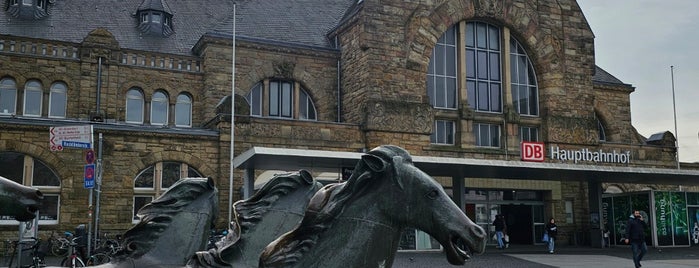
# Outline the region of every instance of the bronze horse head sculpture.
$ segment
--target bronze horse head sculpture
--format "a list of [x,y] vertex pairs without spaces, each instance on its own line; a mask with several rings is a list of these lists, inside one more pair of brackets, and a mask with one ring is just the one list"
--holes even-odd
[[34,219],[37,211],[40,207],[43,200],[43,195],[39,190],[25,186],[6,178],[0,176],[0,215],[7,216],[12,216],[19,221],[28,221]]
[[213,180],[209,178],[186,178],[178,181],[174,184],[162,195],[140,209],[137,214],[142,220],[123,234],[123,249],[117,253],[110,263],[98,267],[184,267],[187,261],[196,251],[204,250],[210,230],[213,225],[218,214],[218,191]]
[[319,182],[315,181],[310,173],[304,169],[297,172],[277,174],[250,198],[236,202],[233,206],[235,218],[230,224],[229,233],[226,237],[217,243],[217,247],[208,251],[197,252],[195,256],[188,263],[188,267],[257,267],[260,253],[273,240],[292,229],[299,223],[311,198],[322,186]]
[[[482,228],[472,222],[456,205],[436,181],[413,165],[411,156],[402,148],[390,145],[377,147],[363,156],[348,181],[329,185],[320,190],[312,199],[301,223],[293,230],[285,234],[268,245],[260,256],[259,267],[391,267],[399,244],[400,236],[405,227],[413,227],[426,232],[439,241],[443,247],[449,262],[455,265],[464,264],[466,259],[470,258],[468,251],[481,253],[485,250],[486,234]],[[465,245],[469,251],[460,249],[460,244]]]

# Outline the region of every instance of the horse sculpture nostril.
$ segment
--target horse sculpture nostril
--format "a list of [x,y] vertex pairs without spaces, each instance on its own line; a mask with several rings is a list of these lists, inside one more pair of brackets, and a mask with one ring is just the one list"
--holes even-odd
[[44,196],[42,192],[38,190],[37,189],[35,193],[38,198],[39,199],[43,199]]
[[487,237],[487,235],[484,229],[481,227],[477,225],[471,225],[470,228],[473,235],[479,237],[479,238],[483,238]]

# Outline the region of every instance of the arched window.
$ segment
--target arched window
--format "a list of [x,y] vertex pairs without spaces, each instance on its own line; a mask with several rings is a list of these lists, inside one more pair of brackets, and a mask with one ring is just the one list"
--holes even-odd
[[51,118],[66,118],[67,98],[67,87],[65,83],[60,82],[56,82],[51,85],[50,91],[49,102],[49,112],[48,116]]
[[[256,84],[245,97],[250,106],[250,111],[252,116],[272,117],[308,120],[317,120],[317,112],[311,97],[298,83],[292,81],[278,80],[266,80]],[[267,102],[263,101],[266,97]],[[298,102],[294,101],[298,98]]]
[[14,79],[10,78],[4,78],[0,80],[0,114],[4,114],[7,115],[16,113],[16,103],[17,101],[16,96],[17,92],[16,83]]
[[596,116],[597,125],[598,129],[598,135],[599,141],[603,141],[601,142],[607,141],[605,128],[598,116]]
[[[458,113],[459,100],[466,100],[468,106],[477,113],[502,114],[506,92],[512,94],[514,110],[521,115],[538,117],[539,111],[538,87],[533,66],[524,48],[506,29],[483,22],[475,21],[468,22],[462,21],[446,30],[438,40],[432,52],[427,72],[427,94],[433,107],[442,110],[436,117],[431,139],[432,144],[454,145],[454,139],[450,139],[455,129],[465,129],[457,124],[463,115]],[[500,139],[501,125],[488,122],[474,122],[472,129],[475,135],[475,145],[498,148],[502,143]],[[526,126],[526,129],[520,129],[520,134],[523,139],[536,140],[539,132],[537,126]],[[509,77],[509,83],[505,85],[503,77]],[[511,67],[506,69],[507,64]]]
[[511,87],[513,106],[515,110],[521,115],[538,116],[538,88],[534,70],[532,65],[524,49],[516,39],[512,38],[510,42]]
[[[60,201],[60,197],[61,181],[54,171],[41,161],[30,156],[15,152],[0,152],[0,176],[7,178],[21,184],[39,189],[44,195],[42,205],[39,210],[39,224],[58,224]],[[18,223],[12,216],[0,216],[0,225],[17,225]]]
[[42,100],[43,92],[41,83],[37,80],[30,80],[25,84],[24,95],[24,108],[23,115],[28,116],[40,117],[42,112]]
[[168,122],[168,108],[169,104],[168,97],[166,93],[162,91],[156,91],[152,97],[151,104],[151,108],[150,121],[151,125],[166,125]]
[[127,92],[126,97],[126,112],[125,121],[128,123],[136,123],[140,124],[143,123],[144,113],[144,99],[140,89],[136,88],[132,88]]
[[614,185],[610,185],[605,189],[604,193],[608,193],[612,194],[619,193],[623,193],[623,190],[619,187]]
[[134,180],[134,188],[133,207],[132,218],[134,223],[140,221],[136,214],[140,208],[149,203],[167,190],[176,182],[181,178],[194,177],[203,177],[200,172],[185,163],[170,161],[159,162],[141,171]]
[[191,119],[192,113],[192,98],[187,94],[183,93],[178,95],[176,104],[175,105],[175,125],[179,127],[191,127],[192,123]]

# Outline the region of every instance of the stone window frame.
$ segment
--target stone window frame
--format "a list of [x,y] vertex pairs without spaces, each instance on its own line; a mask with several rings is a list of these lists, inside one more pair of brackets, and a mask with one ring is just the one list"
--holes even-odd
[[186,163],[177,161],[161,161],[147,167],[139,172],[134,178],[132,205],[132,223],[137,223],[141,220],[137,218],[136,214],[141,207],[137,207],[137,205],[144,205],[148,203],[137,202],[137,199],[142,199],[150,196],[154,200],[166,191],[179,179],[190,177],[203,177],[201,173]]
[[[9,176],[3,175],[9,173],[0,173],[1,176],[26,186],[33,187],[41,191],[44,197],[43,204],[39,211],[39,225],[58,225],[60,217],[61,198],[60,196],[61,190],[61,180],[55,171],[39,160],[29,155],[17,152],[9,151],[2,151],[0,155],[6,155],[10,154],[22,157],[21,163],[16,163],[9,165],[9,169],[15,169],[15,173],[21,173],[21,178],[14,176]],[[40,171],[54,175],[42,177],[45,180],[52,181],[54,185],[46,184],[35,184],[34,174]],[[0,226],[11,226],[20,224],[17,220],[7,218],[10,216],[0,216]],[[55,205],[53,209],[55,213],[55,219],[47,219],[43,217],[41,211],[48,211],[47,206]],[[1,172],[9,172],[5,166]]]
[[151,95],[150,106],[150,121],[149,119],[151,125],[159,125],[161,126],[168,125],[169,115],[169,95],[166,91],[162,90],[157,90]]
[[[176,127],[192,127],[192,111],[193,99],[191,95],[187,93],[180,93],[177,97],[175,107],[174,119],[174,123]],[[185,114],[187,123],[180,122]]]
[[[124,120],[126,123],[133,124],[144,124],[145,104],[145,100],[142,88],[135,87],[131,87],[125,95],[125,111],[126,109]],[[130,119],[131,112],[138,113],[133,115],[134,119]],[[135,107],[129,108],[130,104],[133,105],[137,105],[140,107]],[[133,120],[138,116],[141,120]],[[133,108],[138,108],[135,112]]]
[[431,144],[440,145],[455,145],[456,127],[456,121],[450,120],[439,119],[434,121],[434,130],[430,136],[430,140]]
[[[502,126],[498,124],[482,123],[473,123],[473,129],[476,146],[480,147],[495,148],[500,148],[502,144]],[[495,136],[493,132],[497,132]],[[485,137],[483,137],[485,133]]]
[[[17,83],[15,79],[10,77],[5,77],[0,79],[0,115],[12,115],[16,114],[17,104]],[[6,98],[11,98],[11,101],[5,101]]]
[[67,114],[67,98],[68,86],[63,82],[58,81],[53,83],[50,88],[49,95],[48,118],[66,118]]
[[[317,121],[318,115],[313,99],[306,89],[302,87],[300,83],[292,80],[276,79],[265,79],[255,84],[245,96],[245,99],[250,106],[250,115],[256,117],[262,117],[311,121]],[[280,92],[284,90],[283,86],[286,84],[290,85],[290,96],[285,100],[276,102],[277,112],[273,111],[271,103],[274,103],[274,97],[271,93],[271,87],[276,84],[280,86],[276,87]],[[282,110],[287,107],[290,109],[286,115]]]
[[23,95],[23,110],[22,115],[29,117],[42,117],[43,87],[41,81],[34,79],[30,79],[25,83]]

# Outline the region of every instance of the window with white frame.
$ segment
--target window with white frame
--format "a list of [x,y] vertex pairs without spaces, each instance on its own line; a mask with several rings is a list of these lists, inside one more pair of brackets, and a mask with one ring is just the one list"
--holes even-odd
[[[301,87],[298,83],[292,81],[278,80],[266,80],[256,84],[245,97],[246,101],[250,104],[250,112],[252,116],[271,117],[296,119],[307,120],[317,120],[317,111],[311,97],[306,90]],[[298,98],[298,102],[294,101]]]
[[144,99],[143,94],[140,89],[136,88],[132,88],[127,92],[126,97],[126,112],[125,121],[128,123],[136,123],[140,124],[143,123],[144,113]]
[[492,124],[474,123],[474,128],[473,130],[475,135],[476,145],[484,147],[495,147],[500,148],[500,140],[501,134],[500,129],[500,125]]
[[448,120],[435,120],[434,130],[431,135],[430,140],[432,144],[449,145],[454,145],[455,129],[455,122]]
[[502,112],[501,43],[500,30],[498,27],[481,22],[466,22],[465,38],[466,54],[465,52],[466,71],[466,85],[468,98],[470,107],[478,111],[487,112]]
[[0,114],[15,114],[16,112],[17,92],[16,83],[14,79],[10,78],[2,78],[0,81]]
[[510,45],[511,87],[513,105],[514,109],[521,115],[538,116],[538,88],[534,70],[530,61],[524,49],[519,42],[511,38]]
[[443,109],[456,109],[458,100],[457,89],[457,47],[456,43],[457,37],[455,27],[450,27],[438,40],[432,53],[428,68],[427,83],[427,89],[430,100],[433,107]]
[[519,130],[520,142],[538,142],[539,140],[539,131],[537,127],[527,126],[520,126]]
[[26,82],[24,92],[24,107],[23,115],[26,116],[40,117],[42,112],[42,102],[43,92],[41,83],[37,80],[30,80]]
[[56,82],[51,85],[49,99],[49,112],[48,116],[51,118],[66,118],[67,98],[67,87],[65,83],[61,82]]
[[159,90],[154,93],[152,97],[151,102],[150,125],[167,125],[168,119],[168,109],[169,103],[167,94],[164,92]]
[[132,218],[134,223],[140,221],[137,215],[139,209],[168,190],[171,186],[181,178],[194,177],[202,177],[201,173],[192,167],[185,163],[172,161],[165,161],[156,163],[141,171],[134,180],[134,186],[133,207]]
[[192,123],[191,119],[192,115],[192,99],[189,95],[185,93],[178,94],[177,100],[175,106],[175,125],[179,127],[191,127]]
[[[60,197],[61,181],[54,171],[41,161],[30,156],[21,153],[4,151],[6,152],[0,152],[0,176],[4,177],[26,186],[30,186],[36,188],[41,191],[44,196],[42,204],[39,210],[39,224],[58,224],[60,201]],[[0,216],[0,225],[16,225],[19,223],[11,216]]]

